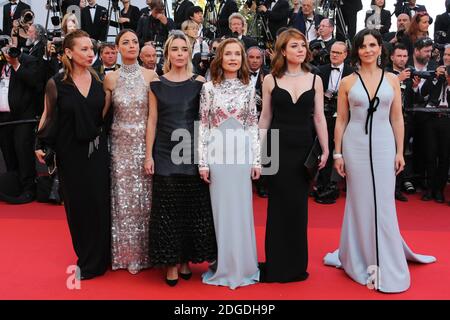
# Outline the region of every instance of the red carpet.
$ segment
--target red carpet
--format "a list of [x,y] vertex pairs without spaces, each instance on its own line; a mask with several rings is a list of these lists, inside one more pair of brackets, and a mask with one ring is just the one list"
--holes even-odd
[[[288,284],[258,284],[233,290],[226,288],[203,285],[200,280],[200,274],[207,269],[207,264],[193,265],[194,277],[189,281],[181,280],[175,288],[168,287],[163,281],[163,273],[159,270],[147,270],[133,276],[126,271],[109,271],[105,276],[91,280],[82,282],[80,290],[69,290],[66,286],[67,277],[66,270],[68,266],[75,263],[75,256],[73,252],[63,207],[36,203],[14,207],[0,202],[0,299],[302,299],[390,299],[450,299],[450,206],[420,201],[418,195],[409,196],[410,201],[406,203],[397,202],[398,215],[403,236],[412,249],[419,253],[431,254],[437,257],[437,262],[430,265],[418,265],[410,264],[411,278],[411,287],[407,292],[399,294],[382,294],[371,290],[354,282],[342,271],[322,264],[322,259],[325,254],[337,248],[342,220],[344,201],[342,196],[336,205],[319,205],[311,201],[309,212],[309,268],[310,278],[304,282]],[[255,216],[258,250],[260,261],[264,259],[264,232],[266,200],[255,198]]]

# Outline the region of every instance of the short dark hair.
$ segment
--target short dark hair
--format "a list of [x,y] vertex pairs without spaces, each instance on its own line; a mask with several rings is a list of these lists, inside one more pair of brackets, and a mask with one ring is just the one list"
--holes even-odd
[[383,68],[385,67],[388,60],[385,48],[384,49],[382,37],[379,31],[375,29],[371,29],[365,28],[358,32],[354,37],[350,59],[353,66],[357,66],[360,62],[358,51],[363,45],[365,36],[371,35],[375,38],[378,44],[382,47],[381,54],[381,63],[380,67]]
[[433,45],[433,41],[431,38],[427,37],[421,37],[423,38],[419,38],[414,44],[414,48],[420,50],[424,48],[424,47],[428,47]]
[[[404,50],[408,51],[407,47],[402,43],[396,43],[391,52],[391,55],[393,55],[396,50]],[[408,54],[409,56],[409,51]]]
[[[376,2],[375,4],[376,0],[372,0],[371,3],[371,5],[376,5]],[[384,10],[386,3],[386,1],[384,1],[384,3],[382,7]]]
[[104,42],[100,44],[99,51],[100,56],[103,52],[105,48],[109,48],[115,50],[116,46],[115,43],[109,42]]
[[203,9],[199,6],[194,6],[192,7],[187,11],[187,15],[190,20],[194,15],[194,14],[199,12],[203,13]]

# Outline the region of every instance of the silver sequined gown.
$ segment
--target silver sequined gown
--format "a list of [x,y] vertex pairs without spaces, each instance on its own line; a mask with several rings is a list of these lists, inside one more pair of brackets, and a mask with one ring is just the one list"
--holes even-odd
[[112,225],[112,270],[125,269],[134,274],[143,269],[149,267],[148,249],[149,233],[149,222],[151,203],[151,177],[145,175],[144,169],[145,151],[146,147],[145,142],[146,126],[148,114],[148,93],[149,87],[145,82],[142,72],[138,64],[133,65],[123,65],[120,70],[120,75],[112,95],[113,111],[113,121],[111,131],[111,203]]

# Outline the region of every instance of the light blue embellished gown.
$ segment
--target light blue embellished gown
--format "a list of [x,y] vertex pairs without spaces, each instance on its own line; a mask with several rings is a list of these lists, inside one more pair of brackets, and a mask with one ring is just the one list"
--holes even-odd
[[[436,261],[435,257],[416,254],[407,246],[400,233],[395,206],[395,159],[396,149],[394,135],[389,116],[391,107],[394,97],[394,91],[388,80],[384,77],[377,95],[379,102],[376,112],[373,113],[372,130],[369,121],[366,126],[369,104],[369,99],[362,81],[358,78],[348,94],[350,113],[350,120],[345,130],[343,138],[342,152],[345,162],[347,189],[345,211],[339,249],[326,255],[324,259],[324,264],[341,268],[354,280],[363,285],[373,286],[380,291],[390,293],[406,291],[410,285],[410,274],[406,260],[421,263],[431,263]],[[372,140],[372,157],[370,151],[370,136]],[[371,157],[373,165],[373,176],[371,165]]]
[[207,284],[227,286],[233,289],[238,287],[256,283],[259,279],[259,275],[253,215],[252,196],[251,167],[260,167],[260,152],[257,117],[255,91],[251,83],[245,86],[239,79],[231,79],[214,86],[211,81],[204,84],[201,93],[200,106],[199,147],[199,164],[200,170],[210,168],[210,193],[217,243],[217,261],[211,264],[209,270],[203,274],[203,282]]

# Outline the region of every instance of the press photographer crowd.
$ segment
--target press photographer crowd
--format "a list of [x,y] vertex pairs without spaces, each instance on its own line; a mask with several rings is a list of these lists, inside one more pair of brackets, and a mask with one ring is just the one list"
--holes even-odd
[[[171,9],[163,0],[148,0],[145,8],[134,7],[131,0],[109,1],[108,7],[101,6],[94,0],[46,0],[47,21],[37,21],[29,5],[19,0],[11,0],[3,6],[3,25],[0,38],[0,148],[7,172],[0,176],[0,199],[14,205],[36,201],[63,203],[54,154],[49,150],[44,157],[50,173],[42,172],[42,166],[36,166],[36,132],[49,97],[45,98],[49,80],[62,71],[75,54],[66,40],[68,35],[81,29],[90,35],[95,56],[91,66],[100,81],[104,81],[107,74],[120,69],[118,42],[107,42],[109,30],[132,30],[138,40],[135,50],[139,50],[138,61],[141,66],[162,76],[167,72],[164,67],[164,47],[170,35],[182,32],[189,41],[194,74],[211,81],[211,65],[216,57],[216,49],[227,38],[237,38],[245,47],[251,82],[256,90],[258,119],[262,111],[263,82],[273,66],[275,42],[283,31],[293,28],[304,34],[311,52],[310,69],[322,80],[324,91],[324,107],[330,152],[334,151],[334,131],[336,123],[339,87],[342,79],[358,69],[358,65],[350,63],[352,40],[357,32],[357,13],[363,9],[362,0],[250,0],[246,1],[226,0],[207,0],[204,9],[188,0],[178,0]],[[364,20],[365,28],[379,30],[383,40],[383,54],[389,58],[385,71],[395,74],[400,84],[404,122],[404,144],[405,170],[397,175],[395,197],[398,201],[408,201],[408,195],[420,192],[422,200],[448,204],[444,196],[449,177],[450,147],[450,0],[442,0],[442,14],[431,18],[425,6],[413,0],[405,1],[398,0],[393,13],[385,9],[385,0],[373,0]],[[330,155],[325,166],[316,176],[310,195],[319,204],[333,204],[345,191],[345,182],[337,173]],[[253,183],[259,197],[268,197],[267,179],[264,175]],[[108,136],[114,118],[113,106],[105,116],[103,129]],[[429,26],[434,23],[434,34],[429,34]],[[106,99],[114,101],[117,97],[106,94]],[[80,134],[80,127],[74,127],[74,134]],[[390,31],[392,24],[398,25],[395,32]]]

